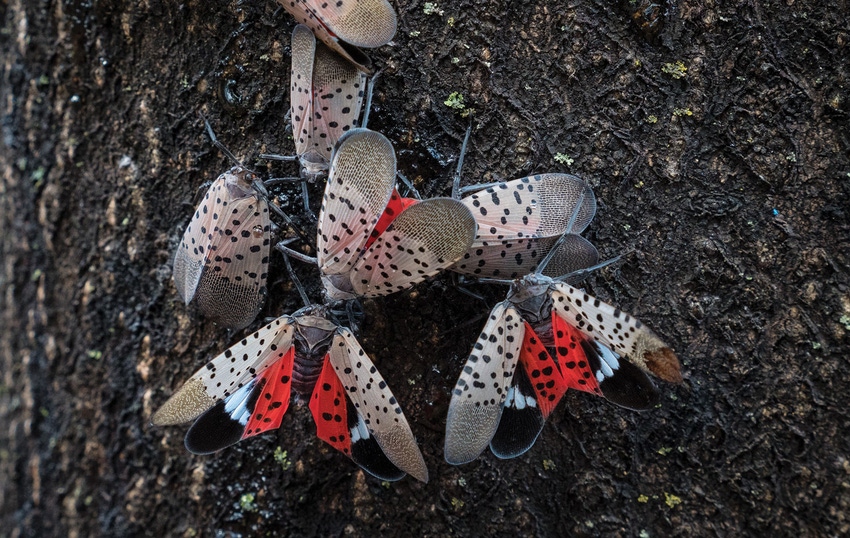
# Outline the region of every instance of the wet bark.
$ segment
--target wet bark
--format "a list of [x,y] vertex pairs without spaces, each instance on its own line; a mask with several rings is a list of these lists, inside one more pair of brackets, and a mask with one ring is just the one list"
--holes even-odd
[[[425,195],[446,195],[466,125],[474,126],[463,175],[465,185],[555,170],[575,173],[592,183],[601,207],[586,236],[608,257],[623,255],[623,262],[594,274],[584,283],[590,291],[641,318],[673,346],[683,360],[686,382],[682,387],[663,386],[661,407],[639,414],[582,394],[569,393],[530,452],[512,461],[500,461],[488,454],[461,468],[445,464],[441,449],[449,391],[490,307],[504,296],[504,287],[467,284],[488,303],[471,300],[443,277],[402,295],[366,302],[361,339],[404,407],[431,471],[431,483],[381,484],[316,439],[307,408],[294,405],[280,430],[208,457],[191,456],[182,448],[184,429],[150,427],[151,412],[208,358],[239,338],[192,316],[177,299],[169,265],[199,188],[230,165],[205,137],[197,112],[203,111],[234,154],[269,175],[291,175],[298,170],[255,160],[258,153],[293,151],[283,118],[288,108],[289,36],[294,22],[272,1],[7,0],[0,5],[0,44],[2,320],[0,324],[0,536],[340,534],[505,535],[836,535],[848,532],[850,341],[850,65],[848,5],[809,1],[668,2],[652,39],[653,11],[634,21],[633,3],[529,1],[400,2],[397,39],[372,55],[385,69],[377,85],[370,126],[386,134],[397,147],[400,169]],[[291,312],[301,305],[278,258],[271,263],[270,296],[260,318]],[[302,214],[295,187],[275,193],[288,213]],[[312,267],[297,268],[316,300],[319,282]],[[322,185],[312,185],[314,206]]]

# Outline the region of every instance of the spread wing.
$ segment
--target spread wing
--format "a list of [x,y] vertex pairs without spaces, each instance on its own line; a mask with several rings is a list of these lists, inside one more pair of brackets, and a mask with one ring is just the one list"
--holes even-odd
[[590,339],[631,362],[643,370],[653,374],[668,382],[679,383],[682,379],[679,361],[674,352],[649,329],[638,320],[614,307],[605,303],[594,297],[565,283],[555,283],[552,295],[554,313]]
[[499,425],[519,359],[524,336],[525,326],[517,310],[509,302],[502,302],[495,306],[470,355],[453,390],[447,417],[444,455],[447,462],[455,465],[469,462],[479,456],[491,441]]
[[156,411],[152,418],[153,424],[160,426],[184,423],[195,419],[213,407],[252,385],[256,386],[258,378],[263,377],[268,369],[283,360],[291,350],[294,332],[293,319],[287,316],[282,316],[248,336],[213,359],[198,371],[173,395]]
[[428,482],[428,472],[412,432],[396,399],[374,365],[348,329],[340,328],[335,336],[328,353],[328,357],[316,386],[310,405],[317,427],[318,436],[351,458],[356,463],[372,474],[385,480],[398,480],[406,473],[424,482]]

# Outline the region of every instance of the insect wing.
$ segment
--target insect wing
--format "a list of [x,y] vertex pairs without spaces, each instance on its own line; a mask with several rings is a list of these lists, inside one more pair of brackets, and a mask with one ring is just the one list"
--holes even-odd
[[653,374],[668,382],[680,383],[682,379],[679,361],[674,352],[640,321],[592,296],[565,283],[554,283],[552,296],[553,302],[553,311],[567,323],[600,343],[618,356],[624,357],[643,370]]
[[538,408],[545,419],[550,415],[568,388],[568,384],[561,374],[557,364],[548,353],[545,347],[529,324],[525,322],[525,330],[520,357],[520,362],[534,392],[525,394],[529,406],[531,403],[529,398],[533,399],[534,407]]
[[556,355],[563,375],[570,387],[604,397],[615,404],[634,410],[641,410],[653,407],[658,401],[660,395],[647,374],[600,343],[570,325],[553,312],[552,318]]
[[355,265],[351,277],[351,283],[356,295],[371,297],[385,295],[405,289],[448,267],[460,258],[468,249],[475,235],[476,223],[468,209],[458,201],[448,198],[434,198],[411,205],[395,218],[384,233],[380,234],[369,249]]
[[[386,469],[385,458],[400,470],[424,482],[428,482],[428,472],[423,458],[400,406],[377,369],[348,329],[340,328],[329,349],[329,363],[349,399],[347,418],[350,434],[352,459],[366,470],[381,477],[375,470]],[[329,390],[327,397],[337,398],[338,390]],[[316,417],[318,430],[319,420],[324,420],[327,416]],[[374,443],[381,449],[375,450]]]
[[269,260],[270,240],[270,226],[268,204],[263,198],[253,197],[236,201],[226,208],[221,218],[228,221],[214,227],[214,232],[219,234],[210,247],[210,262],[204,269],[196,295],[196,304],[203,315],[226,328],[241,329],[252,322],[261,308],[267,294],[266,284]]
[[215,200],[226,194],[225,181],[225,174],[221,174],[207,191],[185,231],[181,242],[176,252],[173,264],[173,277],[178,294],[185,304],[189,304],[195,296],[196,292],[212,241],[212,217],[220,208],[220,204],[216,204]]
[[218,451],[239,441],[279,427],[290,402],[292,372],[294,360],[294,347],[290,347],[283,357],[225,399],[218,402],[195,421],[186,434],[185,445],[190,452],[197,454],[208,454]]
[[580,234],[591,221],[596,211],[596,202],[592,189],[580,178],[566,174],[540,174],[494,185],[464,198],[462,202],[470,208],[480,226],[475,246],[490,242],[530,237],[561,236],[567,229],[575,212],[576,216],[570,232]]
[[[599,254],[595,246],[586,239],[576,234],[567,234],[564,241],[542,271],[543,275],[551,277],[560,277],[595,266],[599,261]],[[546,238],[540,240],[547,242],[556,242],[559,238]],[[551,244],[546,250],[551,250]]]
[[[541,174],[498,184],[466,197],[462,201],[472,212],[478,223],[478,233],[471,248],[452,269],[458,272],[472,275],[514,279],[533,272],[540,261],[572,223],[571,232],[576,235],[585,229],[595,215],[596,203],[592,190],[582,179],[566,174]],[[569,266],[583,268],[594,264],[580,266],[596,250],[586,240],[584,245],[573,245],[574,254],[578,256]]]
[[330,363],[329,356],[326,356],[310,402],[310,409],[317,427],[317,436],[338,450],[351,458],[351,438],[347,416],[347,400],[344,389]]
[[311,0],[279,0],[280,4],[301,23],[308,25],[329,47],[338,48],[337,39],[356,47],[375,48],[387,43],[394,37],[397,27],[397,16],[395,11],[387,0],[345,0],[330,2]]
[[321,3],[321,10],[314,9],[331,31],[342,40],[357,47],[374,48],[381,46],[389,42],[396,33],[397,23],[397,16],[395,11],[387,0],[343,0]]
[[198,371],[156,411],[152,418],[153,424],[160,426],[178,424],[193,420],[217,404],[249,385],[270,367],[283,359],[292,347],[294,330],[292,317],[284,316],[275,320],[244,339],[213,359]]
[[[554,236],[541,238],[527,238],[491,243],[480,246],[473,245],[451,269],[461,273],[485,277],[515,279],[536,271],[539,264],[559,238]],[[556,253],[543,270],[543,274],[552,277],[561,276],[593,266],[598,262],[598,251],[590,242],[576,234],[568,234]]]
[[[552,326],[555,343],[555,351],[563,378],[569,388],[586,392],[603,397],[603,393],[599,386],[599,381],[588,357],[593,354],[593,350],[587,348],[587,338],[579,331],[570,325],[553,311],[552,316]],[[601,364],[594,370],[599,371]]]
[[501,459],[510,459],[522,455],[532,447],[545,425],[545,418],[529,396],[533,391],[531,384],[524,369],[519,366],[515,371],[498,426],[489,444],[491,450],[495,456]]
[[309,405],[317,427],[317,436],[347,456],[369,473],[383,480],[392,481],[399,480],[407,474],[394,465],[386,456],[378,443],[368,434],[368,430],[350,400],[346,397],[345,390],[328,358],[325,362]]
[[412,198],[402,198],[397,189],[394,189],[387,205],[371,233],[364,248],[368,249],[380,235],[384,232],[400,213],[410,206],[420,201]]
[[521,367],[516,369],[504,406],[502,417],[497,430],[490,444],[491,451],[498,457],[504,459],[517,457],[531,448],[542,430],[546,420],[563,396],[568,387],[556,364],[530,325],[524,321],[525,328],[519,362]]
[[353,129],[341,137],[334,152],[320,215],[317,243],[318,264],[323,275],[347,274],[359,256],[371,233],[387,205],[393,191],[396,169],[395,153],[388,139],[379,133],[363,129]]
[[326,162],[330,162],[333,147],[343,134],[357,126],[363,102],[366,75],[325,46],[320,44],[316,48],[312,84],[312,109],[313,113],[311,141],[310,147],[316,150]]
[[316,52],[316,43],[314,35],[305,25],[299,24],[294,28],[291,41],[292,59],[290,88],[291,118],[296,151],[299,156],[305,155],[311,147],[311,143],[314,130],[313,123],[313,91],[312,87],[314,63]]
[[466,463],[478,457],[488,445],[496,432],[502,417],[503,407],[508,395],[519,359],[524,336],[525,326],[517,310],[506,301],[495,306],[470,355],[453,390],[447,418],[444,454],[447,462],[456,465]]
[[250,173],[235,166],[216,180],[199,206],[185,233],[174,262],[174,279],[179,294],[186,304],[194,300],[201,314],[224,327],[238,329],[246,326],[255,318],[265,299],[270,243],[270,224],[268,204],[251,186]]
[[[299,23],[306,25],[326,45],[365,72],[371,72],[371,61],[357,46],[370,46],[357,43],[379,43],[371,46],[379,46],[389,41],[395,33],[397,19],[394,10],[389,6],[391,13],[386,12],[387,6],[380,5],[387,0],[370,0],[366,2],[353,2],[346,0],[347,5],[337,1],[333,6],[327,3],[319,4],[312,0],[277,0]],[[352,29],[364,24],[371,24],[373,28],[366,28],[370,35],[365,40],[354,37],[354,41],[348,41],[352,36]],[[368,4],[378,3],[379,12],[370,14],[361,12],[363,7],[369,8]],[[345,14],[345,21],[340,23],[341,14]],[[331,12],[329,7],[333,7],[335,11]],[[362,9],[356,9],[358,5]]]

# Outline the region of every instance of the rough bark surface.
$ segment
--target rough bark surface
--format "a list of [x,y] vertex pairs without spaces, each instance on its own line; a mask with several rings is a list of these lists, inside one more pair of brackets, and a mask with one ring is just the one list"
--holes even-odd
[[[463,134],[470,121],[474,128],[463,175],[465,184],[551,171],[573,172],[592,183],[601,206],[587,235],[606,257],[623,255],[623,262],[592,275],[583,285],[642,319],[666,339],[683,358],[685,385],[662,387],[662,405],[644,413],[630,412],[584,394],[569,393],[530,452],[509,462],[486,455],[463,467],[448,466],[441,456],[449,391],[489,309],[440,277],[408,293],[366,303],[360,339],[403,404],[431,471],[432,482],[381,484],[317,439],[306,407],[293,406],[281,429],[208,457],[190,456],[182,446],[184,427],[153,428],[149,416],[202,363],[238,338],[195,317],[176,299],[170,263],[200,186],[230,165],[205,137],[197,112],[204,111],[225,144],[246,163],[279,176],[297,170],[255,160],[261,152],[292,153],[287,124],[291,18],[271,0],[5,0],[0,3],[0,173],[1,318],[0,332],[0,536],[81,536],[418,535],[667,536],[719,535],[830,536],[850,533],[850,363],[850,26],[847,0],[669,1],[656,39],[631,16],[649,2],[468,0],[396,3],[400,22],[395,41],[371,55],[385,69],[377,84],[370,127],[384,132],[398,149],[400,168],[427,195],[447,195]],[[254,326],[301,306],[278,257],[271,266],[270,298]],[[276,193],[287,212],[301,214],[295,186]],[[469,284],[491,306],[504,295],[504,287]],[[300,265],[299,273],[319,299],[314,268]],[[444,104],[453,92],[463,95],[463,111]]]

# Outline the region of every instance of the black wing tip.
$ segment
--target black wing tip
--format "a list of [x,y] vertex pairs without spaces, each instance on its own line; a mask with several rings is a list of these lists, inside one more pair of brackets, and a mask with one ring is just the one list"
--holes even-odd
[[212,408],[197,419],[187,432],[184,441],[184,445],[189,452],[199,455],[206,455],[211,454],[236,443],[241,439],[245,429],[244,425],[232,419],[224,410],[224,401],[220,401]]
[[526,407],[522,409],[517,409],[510,406],[505,406],[499,426],[490,443],[490,450],[498,459],[510,459],[518,457],[528,451],[534,444],[542,431],[545,421],[538,407]]
[[403,471],[390,461],[372,435],[351,444],[351,459],[366,472],[381,480],[391,482],[401,480],[407,473]]

